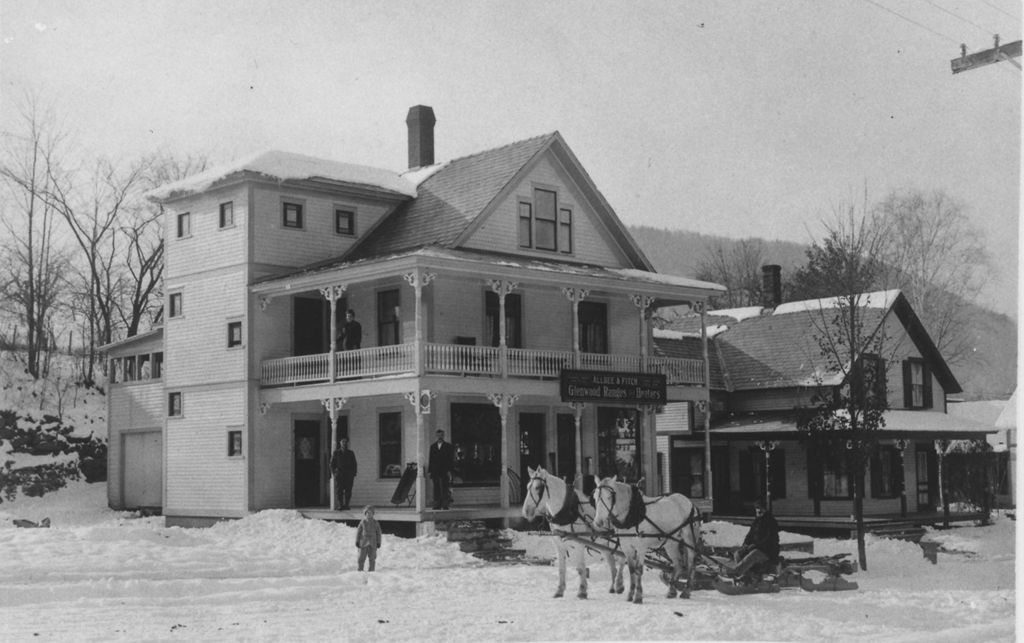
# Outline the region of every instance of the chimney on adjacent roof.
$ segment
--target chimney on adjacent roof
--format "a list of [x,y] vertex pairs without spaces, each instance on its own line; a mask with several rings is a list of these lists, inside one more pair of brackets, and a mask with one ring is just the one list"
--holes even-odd
[[782,296],[781,291],[781,266],[772,264],[762,266],[763,279],[762,284],[762,305],[766,308],[774,308],[780,305]]
[[418,105],[410,108],[406,120],[408,127],[408,161],[410,169],[427,166],[434,164],[434,127],[436,120],[431,106]]

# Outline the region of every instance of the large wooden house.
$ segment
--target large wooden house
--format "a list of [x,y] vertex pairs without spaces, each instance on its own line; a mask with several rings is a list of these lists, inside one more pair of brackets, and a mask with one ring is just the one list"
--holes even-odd
[[[434,164],[434,114],[428,106],[409,110],[409,170],[401,173],[272,151],[161,187],[150,195],[166,207],[165,321],[161,329],[107,346],[113,374],[109,397],[109,504],[115,508],[159,507],[169,524],[200,525],[269,508],[297,508],[308,515],[340,519],[357,517],[358,512],[331,511],[330,446],[346,435],[359,461],[352,505],[377,504],[379,518],[424,524],[452,518],[504,518],[515,514],[526,467],[542,465],[562,476],[619,474],[657,488],[654,414],[664,404],[708,400],[707,363],[703,358],[654,355],[650,313],[659,307],[687,305],[698,312],[721,285],[657,274],[558,132]],[[455,504],[450,511],[433,511],[424,474],[429,444],[439,428],[456,447]],[[336,339],[348,309],[362,325],[362,347],[343,351]],[[409,462],[420,465],[408,502],[393,507],[392,496]]]
[[[754,500],[769,496],[777,516],[850,516],[854,484],[842,450],[816,450],[799,420],[817,403],[813,396],[851,385],[850,379],[828,362],[818,342],[822,327],[833,322],[839,302],[835,299],[779,303],[779,266],[765,266],[766,291],[771,299],[762,306],[712,311],[700,320],[679,320],[672,328],[655,331],[654,354],[690,358],[701,352],[700,325],[705,324],[711,366],[709,415],[690,404],[667,405],[658,417],[657,440],[662,454],[660,490],[681,492],[696,499],[712,499],[716,514],[750,515]],[[994,426],[947,414],[947,396],[961,392],[961,387],[907,300],[898,290],[862,294],[858,300],[864,327],[861,337],[877,339],[878,354],[866,354],[874,371],[883,374],[878,387],[886,399],[885,426],[879,430],[879,448],[866,475],[865,516],[898,516],[937,510],[940,496],[936,440],[984,439]],[[707,455],[710,451],[711,485],[707,484]]]

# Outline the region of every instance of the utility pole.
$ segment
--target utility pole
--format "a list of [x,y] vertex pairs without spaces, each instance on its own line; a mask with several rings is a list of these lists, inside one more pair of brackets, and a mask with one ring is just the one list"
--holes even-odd
[[994,38],[994,46],[990,49],[968,55],[965,44],[961,44],[961,57],[950,60],[953,75],[959,73],[1003,61],[1009,62],[1020,70],[1022,65],[1014,59],[1022,56],[1022,44],[1020,40],[1000,46],[998,33]]

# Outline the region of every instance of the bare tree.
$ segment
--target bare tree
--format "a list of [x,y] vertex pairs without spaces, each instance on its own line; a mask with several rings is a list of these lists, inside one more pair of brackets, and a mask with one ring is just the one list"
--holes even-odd
[[956,363],[968,356],[972,346],[969,331],[971,324],[969,304],[975,302],[983,279],[989,267],[989,259],[979,232],[969,221],[964,204],[941,191],[899,190],[891,193],[875,207],[875,223],[884,233],[885,242],[880,249],[879,257],[884,267],[884,280],[890,287],[899,288],[912,304],[933,340],[948,362]]
[[714,308],[731,308],[758,305],[762,300],[763,283],[761,270],[764,252],[762,240],[750,238],[729,243],[719,240],[708,246],[698,263],[697,278],[721,284],[728,288],[724,294],[713,299]]
[[2,132],[3,141],[0,174],[3,190],[1,202],[3,231],[0,289],[4,299],[13,302],[15,310],[26,329],[26,368],[32,376],[38,378],[43,374],[41,355],[48,343],[52,317],[61,292],[63,268],[68,256],[59,245],[55,228],[56,213],[46,196],[52,188],[52,176],[59,174],[59,159],[64,150],[66,135],[58,125],[53,111],[42,106],[36,96],[27,95],[20,109],[22,132]]

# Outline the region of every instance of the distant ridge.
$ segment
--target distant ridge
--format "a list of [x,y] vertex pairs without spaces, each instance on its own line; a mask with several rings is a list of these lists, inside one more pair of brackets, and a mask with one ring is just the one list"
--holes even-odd
[[[974,355],[950,367],[964,389],[962,396],[966,401],[1008,399],[1016,387],[1017,342],[1016,322],[1008,316],[977,305],[969,305],[974,313],[975,326],[971,331],[974,338]],[[644,226],[629,226],[629,231],[657,271],[684,277],[696,277],[699,263],[709,245],[721,242],[727,248],[738,240],[726,237],[679,230],[670,230]],[[777,240],[763,240],[765,263],[781,264],[783,281],[806,262],[806,251],[809,245]]]

